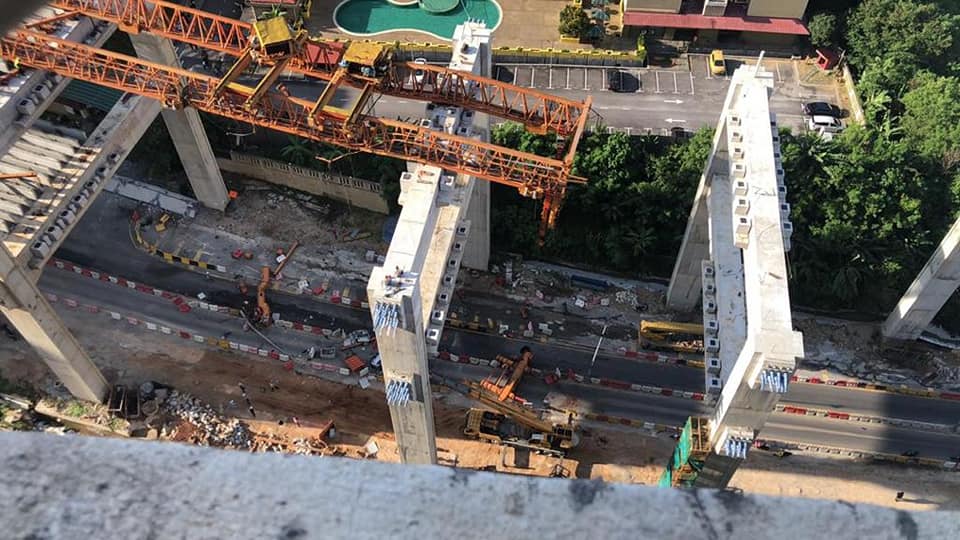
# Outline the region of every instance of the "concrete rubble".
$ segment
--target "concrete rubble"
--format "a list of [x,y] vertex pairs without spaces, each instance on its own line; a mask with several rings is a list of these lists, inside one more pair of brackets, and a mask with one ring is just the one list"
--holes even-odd
[[[191,434],[199,445],[221,447],[236,449],[250,449],[252,442],[251,433],[245,424],[236,419],[228,420],[216,413],[210,406],[203,403],[188,394],[173,390],[162,403],[161,411],[178,418],[184,422],[191,424],[197,430]],[[182,423],[171,426],[165,424],[161,437],[175,438],[177,430],[181,429]]]

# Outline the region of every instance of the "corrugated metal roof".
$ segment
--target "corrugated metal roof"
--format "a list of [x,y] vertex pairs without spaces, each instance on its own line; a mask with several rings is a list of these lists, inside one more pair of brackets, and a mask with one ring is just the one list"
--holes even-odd
[[60,96],[79,103],[90,106],[108,113],[124,93],[114,89],[101,86],[86,81],[78,80],[72,80],[66,87]]
[[623,15],[623,26],[698,29],[758,32],[778,34],[809,35],[809,31],[800,19],[793,19],[758,17],[740,17],[728,16],[714,17],[695,14],[671,14],[629,11]]

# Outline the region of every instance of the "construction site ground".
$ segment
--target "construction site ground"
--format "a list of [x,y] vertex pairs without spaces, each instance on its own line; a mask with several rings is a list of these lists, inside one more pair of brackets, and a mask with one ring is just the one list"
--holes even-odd
[[[261,182],[249,181],[233,210],[225,214],[200,208],[196,218],[173,219],[161,234],[151,226],[142,228],[145,241],[166,251],[227,267],[226,280],[241,276],[248,284],[255,285],[262,265],[276,266],[276,249],[287,249],[296,239],[301,244],[275,285],[286,292],[313,295],[322,290],[320,302],[336,294],[365,301],[366,282],[378,259],[367,256],[385,256],[388,246],[381,236],[386,216],[348,206],[339,202],[271,188]],[[531,328],[536,339],[593,350],[604,325],[608,326],[601,349],[611,355],[637,349],[637,325],[641,319],[673,320],[679,317],[664,306],[666,287],[662,283],[621,278],[535,261],[512,261],[509,281],[504,259],[491,264],[492,273],[461,269],[457,289],[449,310],[448,321],[475,322],[490,332],[505,332],[517,336]],[[960,389],[960,355],[929,346],[905,353],[881,354],[878,323],[852,321],[794,312],[795,326],[804,333],[806,355],[797,376],[825,380],[838,379],[949,390]],[[611,287],[603,292],[571,286],[569,274],[610,282]],[[124,204],[122,198],[105,192],[90,211],[96,212],[100,205]],[[250,251],[254,259],[233,259],[234,250]],[[524,304],[530,309],[526,319],[520,315]]]
[[[134,328],[104,326],[78,312],[65,318],[67,324],[109,378],[132,386],[153,379],[201,399],[226,417],[240,417],[258,434],[272,433],[289,438],[309,435],[310,429],[333,419],[337,429],[336,438],[327,440],[347,457],[360,458],[371,439],[379,448],[376,460],[398,462],[387,409],[382,392],[300,375],[283,370],[278,364],[253,360],[249,357],[180,344]],[[960,475],[902,466],[858,463],[843,459],[795,455],[783,459],[755,450],[730,484],[747,492],[862,502],[915,509],[960,509]],[[666,435],[653,436],[636,430],[588,426],[580,446],[561,462],[576,478],[598,478],[613,482],[655,484],[675,442]],[[548,475],[559,459],[535,455],[523,456],[497,446],[464,439],[460,434],[465,410],[441,395],[435,405],[440,464],[526,475]],[[64,394],[50,372],[23,341],[0,340],[0,376],[9,381],[26,382],[44,394]],[[241,401],[239,383],[244,382],[258,415],[254,421],[243,407],[232,407],[229,403]],[[897,490],[906,492],[903,502],[893,500]],[[303,427],[294,425],[295,416]]]

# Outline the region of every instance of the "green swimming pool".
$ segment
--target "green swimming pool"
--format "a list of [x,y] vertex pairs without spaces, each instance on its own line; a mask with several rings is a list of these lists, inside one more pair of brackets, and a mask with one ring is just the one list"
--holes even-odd
[[[502,13],[498,4],[493,0],[461,0],[452,10],[442,13],[432,13],[416,5],[401,6],[390,3],[386,0],[347,0],[338,6],[334,13],[334,21],[341,31],[352,35],[369,36],[394,31],[419,31],[446,40],[451,39],[456,26],[470,19],[484,21],[488,28],[495,29],[501,21]],[[428,8],[440,3],[436,0],[427,0]]]

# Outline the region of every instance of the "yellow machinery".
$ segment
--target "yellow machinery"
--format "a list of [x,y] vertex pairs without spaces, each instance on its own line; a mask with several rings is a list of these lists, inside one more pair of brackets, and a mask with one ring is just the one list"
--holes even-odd
[[638,340],[641,348],[651,348],[690,353],[703,353],[703,338],[704,330],[702,325],[698,324],[642,320],[639,325]]
[[156,232],[162,232],[166,230],[168,225],[167,225],[171,217],[169,213],[163,213],[157,222],[154,227]]
[[511,401],[500,401],[497,395],[485,389],[478,383],[464,381],[468,388],[467,395],[493,410],[473,408],[468,411],[464,433],[467,437],[480,439],[492,443],[532,449],[540,453],[561,456],[579,444],[579,435],[572,424],[554,424],[539,418],[537,414]]

